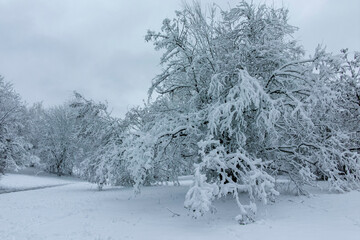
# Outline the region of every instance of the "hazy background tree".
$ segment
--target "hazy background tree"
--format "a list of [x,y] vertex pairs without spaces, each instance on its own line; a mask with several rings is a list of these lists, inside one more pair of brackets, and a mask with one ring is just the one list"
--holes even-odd
[[73,172],[73,168],[78,159],[81,155],[81,150],[78,145],[78,140],[75,133],[75,117],[71,108],[66,104],[55,107],[45,110],[42,119],[37,123],[42,125],[39,129],[39,138],[38,142],[39,150],[38,150],[41,161],[46,171],[58,174],[59,176],[64,175],[71,175]]
[[14,90],[11,84],[7,82],[0,75],[0,173],[4,173],[5,170],[12,170],[24,165],[27,161],[29,156],[28,151],[30,148],[30,144],[24,139],[24,128],[26,116],[26,110],[24,105],[21,101],[20,97]]

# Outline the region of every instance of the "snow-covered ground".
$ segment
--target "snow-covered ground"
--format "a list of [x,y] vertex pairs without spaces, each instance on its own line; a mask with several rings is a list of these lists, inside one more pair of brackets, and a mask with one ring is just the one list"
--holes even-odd
[[7,240],[33,240],[52,239],[81,240],[154,239],[159,240],[184,239],[188,240],[197,239],[217,240],[222,239],[274,239],[278,240],[299,239],[337,239],[356,240],[360,239],[360,192],[356,191],[344,194],[333,194],[314,190],[312,197],[284,195],[280,196],[275,204],[259,207],[257,222],[244,226],[237,224],[234,218],[238,211],[232,199],[218,200],[215,204],[218,210],[216,214],[209,214],[199,219],[193,219],[187,215],[187,211],[183,207],[184,196],[188,188],[189,179],[183,179],[184,186],[156,186],[143,188],[141,195],[134,198],[132,189],[119,187],[107,188],[99,192],[95,185],[67,178],[60,178],[52,176],[36,176],[17,174],[9,174],[1,178],[0,185],[4,188],[29,188],[51,186],[32,190],[0,194],[0,240]]
[[0,193],[6,193],[19,191],[30,190],[59,186],[70,184],[78,179],[71,177],[58,177],[52,174],[49,174],[42,171],[37,170],[33,168],[27,168],[16,172],[9,173],[4,177],[0,177]]

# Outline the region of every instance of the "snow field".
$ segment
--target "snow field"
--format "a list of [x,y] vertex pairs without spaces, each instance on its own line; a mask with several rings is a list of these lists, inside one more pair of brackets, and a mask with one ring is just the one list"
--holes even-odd
[[[188,188],[189,179],[185,178],[185,186],[163,186],[143,187],[141,195],[134,197],[132,188],[112,187],[105,187],[103,191],[97,191],[96,185],[84,182],[74,181],[67,185],[13,193],[0,194],[0,205],[2,209],[0,216],[0,240],[20,240],[24,239],[33,240],[52,240],[69,239],[80,240],[155,239],[173,240],[182,239],[204,239],[208,240],[231,239],[285,239],[337,239],[358,240],[360,235],[360,192],[356,191],[343,194],[332,194],[312,189],[313,197],[285,195],[278,196],[276,204],[264,206],[259,204],[257,223],[241,226],[233,219],[237,215],[235,202],[231,197],[214,201],[218,212],[214,214],[208,214],[198,219],[193,219],[188,216],[187,210],[183,208],[184,198]],[[28,181],[26,186],[30,186],[30,179],[36,184],[42,182],[42,186],[64,182],[62,178],[11,174],[3,177],[0,183]]]

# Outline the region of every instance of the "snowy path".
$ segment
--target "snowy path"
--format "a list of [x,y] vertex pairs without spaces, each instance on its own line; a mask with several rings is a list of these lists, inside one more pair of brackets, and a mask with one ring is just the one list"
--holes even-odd
[[[305,197],[283,196],[279,197],[277,203],[266,207],[260,206],[257,223],[241,226],[236,223],[233,218],[237,214],[234,201],[219,200],[216,204],[218,210],[217,214],[209,214],[197,220],[190,218],[183,206],[184,195],[189,186],[174,187],[168,186],[149,187],[145,188],[140,196],[133,198],[131,188],[107,188],[101,192],[97,191],[95,185],[74,180],[71,184],[50,188],[44,188],[30,191],[16,192],[9,194],[0,194],[0,240],[7,240],[42,240],[71,239],[78,240],[157,239],[184,239],[188,240],[197,239],[217,240],[222,239],[274,239],[279,240],[284,239],[335,239],[358,240],[360,235],[360,192],[355,191],[345,194],[332,194],[318,193],[313,197],[309,198]],[[181,215],[175,217],[169,210]]]
[[59,184],[46,186],[32,187],[21,189],[0,189],[0,194],[15,193],[13,192],[28,191],[41,189],[48,188],[57,187],[67,185],[72,183],[66,183],[64,184]]

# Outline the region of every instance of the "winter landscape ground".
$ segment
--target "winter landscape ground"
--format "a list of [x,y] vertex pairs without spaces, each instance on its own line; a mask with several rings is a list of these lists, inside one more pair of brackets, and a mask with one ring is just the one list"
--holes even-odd
[[[259,205],[256,224],[240,225],[233,219],[236,206],[233,200],[219,200],[214,203],[218,211],[214,214],[208,214],[198,219],[192,219],[183,207],[183,202],[191,180],[187,178],[181,178],[181,186],[158,186],[144,187],[140,196],[134,197],[132,188],[108,187],[102,191],[98,191],[96,185],[80,181],[74,178],[59,177],[27,170],[16,174],[12,173],[3,176],[1,183],[0,205],[2,209],[0,215],[0,240],[19,240],[26,239],[37,240],[48,239],[101,240],[134,239],[206,239],[210,240],[229,239],[325,239],[329,240],[334,239],[359,239],[360,233],[360,191],[354,191],[343,194],[336,194],[318,190],[310,190],[312,197],[298,196],[284,193],[276,199],[276,203],[265,206]],[[4,189],[24,190],[37,187],[40,189],[4,193]]]

